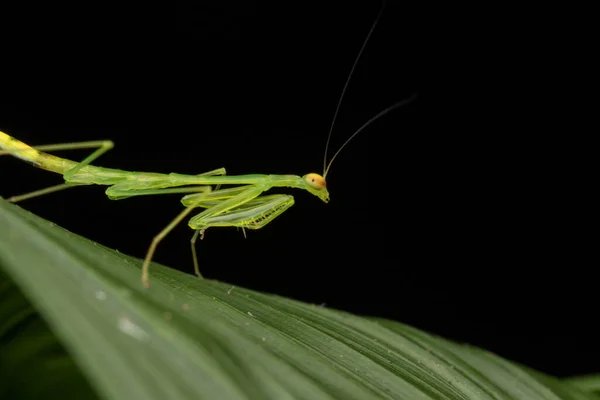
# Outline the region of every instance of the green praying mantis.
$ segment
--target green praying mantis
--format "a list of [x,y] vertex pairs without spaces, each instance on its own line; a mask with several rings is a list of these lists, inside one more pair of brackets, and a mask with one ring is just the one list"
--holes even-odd
[[[107,185],[106,195],[113,200],[136,196],[180,193],[186,194],[181,200],[185,208],[161,231],[153,238],[142,265],[141,282],[146,287],[150,287],[149,266],[158,245],[175,227],[195,209],[203,207],[203,211],[189,219],[188,224],[194,231],[191,244],[195,275],[201,277],[195,246],[198,237],[202,239],[206,229],[214,227],[240,227],[244,229],[261,229],[294,204],[294,196],[281,194],[263,195],[272,187],[287,187],[305,190],[326,203],[330,200],[326,182],[326,176],[334,160],[344,147],[370,124],[384,115],[412,101],[415,96],[391,105],[367,121],[345,141],[327,164],[327,154],[332,131],[344,95],[359,59],[383,11],[382,7],[363,44],[348,76],[337,105],[326,142],[322,174],[310,173],[303,176],[293,175],[256,174],[228,176],[224,167],[196,175],[189,175],[173,173],[167,174],[144,172],[133,172],[90,165],[100,156],[115,146],[110,140],[44,145],[32,147],[5,133],[0,132],[0,155],[11,155],[46,170],[61,174],[64,179],[64,183],[19,196],[11,197],[10,201],[15,202],[81,185]],[[46,151],[69,150],[76,149],[96,149],[80,163],[46,153]],[[222,189],[222,185],[230,186]]]

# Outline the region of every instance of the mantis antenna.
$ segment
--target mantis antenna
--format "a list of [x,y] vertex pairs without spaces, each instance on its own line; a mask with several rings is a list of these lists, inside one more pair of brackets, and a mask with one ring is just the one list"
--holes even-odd
[[333,161],[340,152],[356,135],[373,122],[391,111],[408,103],[414,99],[416,95],[411,96],[411,98],[396,103],[382,111],[368,121],[349,137],[342,145],[327,164],[327,157],[328,149],[333,130],[339,111],[342,102],[352,76],[360,58],[370,38],[383,13],[387,1],[384,0],[382,5],[376,18],[370,29],[354,62],[350,72],[347,78],[342,91],[333,117],[325,147],[323,170],[323,179],[325,179]]
[[364,124],[347,139],[330,160],[329,164],[325,170],[323,175],[323,179],[325,179],[330,167],[332,163],[336,157],[345,146],[358,134],[369,125],[381,117],[395,109],[400,107],[409,103],[416,98],[417,94],[413,94],[410,98],[400,101],[388,107],[370,119]]
[[372,25],[370,30],[366,37],[349,73],[337,104],[331,124],[325,148],[324,157],[323,171],[324,171],[323,177],[325,178],[328,169],[326,160],[327,158],[328,148],[332,134],[333,129],[337,118],[338,113],[346,91],[357,64],[377,24],[380,19],[386,4],[385,0],[384,1],[374,22]]

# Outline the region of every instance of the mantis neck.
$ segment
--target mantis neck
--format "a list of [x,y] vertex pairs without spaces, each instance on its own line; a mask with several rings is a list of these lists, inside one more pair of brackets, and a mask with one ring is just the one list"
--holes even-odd
[[301,177],[296,175],[278,175],[270,174],[269,178],[273,187],[283,187],[300,188],[304,188],[304,183]]

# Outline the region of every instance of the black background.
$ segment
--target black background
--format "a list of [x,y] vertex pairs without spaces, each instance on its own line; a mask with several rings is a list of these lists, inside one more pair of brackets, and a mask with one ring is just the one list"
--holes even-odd
[[[560,209],[560,191],[547,190],[548,170],[541,168],[537,152],[521,152],[530,140],[509,122],[512,113],[481,114],[504,103],[502,93],[484,98],[464,94],[462,79],[474,78],[456,65],[465,61],[449,42],[442,54],[435,44],[445,32],[438,32],[430,42],[417,20],[418,13],[408,3],[390,1],[357,67],[343,103],[331,143],[335,151],[354,130],[385,107],[418,93],[417,100],[376,122],[341,153],[327,179],[332,202],[325,204],[305,192],[280,190],[295,195],[296,204],[264,229],[243,233],[234,229],[210,229],[198,247],[202,273],[209,278],[365,315],[390,318],[458,341],[474,344],[547,373],[561,376],[600,371],[596,361],[599,345],[594,324],[597,287],[584,269],[598,267],[582,256],[589,244],[575,238],[578,231],[563,229],[570,217]],[[264,4],[248,2],[179,2],[167,9],[58,8],[54,5],[11,10],[2,62],[4,69],[0,116],[0,129],[32,145],[112,138],[117,146],[94,164],[129,170],[196,174],[224,166],[230,175],[252,173],[299,174],[322,171],[324,145],[335,107],[350,68],[381,6],[373,1]],[[131,255],[143,257],[152,237],[182,209],[177,196],[141,197],[115,202],[105,198],[102,187],[82,187],[21,203],[24,207],[74,232]],[[60,182],[60,178],[10,158],[1,158],[2,196],[19,194]],[[191,273],[190,229],[181,225],[159,246],[155,261]],[[476,74],[475,86],[502,87],[495,74]],[[73,152],[63,156],[80,160],[85,154]]]

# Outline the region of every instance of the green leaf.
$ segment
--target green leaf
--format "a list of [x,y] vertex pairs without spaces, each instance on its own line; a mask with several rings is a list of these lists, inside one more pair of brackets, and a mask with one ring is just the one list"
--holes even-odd
[[594,392],[600,399],[600,374],[596,374],[594,375],[590,375],[575,377],[568,379],[568,381],[571,385],[579,388],[585,391]]
[[[6,276],[0,276],[0,344],[3,348],[0,363],[3,372],[63,359],[64,367],[37,372],[43,379],[29,379],[24,391],[69,396],[76,390],[77,398],[91,398],[83,393],[94,391],[99,399],[129,399],[421,399],[599,399],[591,391],[519,366],[480,349],[460,345],[396,322],[358,317],[350,314],[241,288],[229,291],[230,285],[198,278],[154,264],[151,269],[151,288],[145,289],[140,282],[140,260],[118,253],[67,231],[0,199],[0,267]],[[14,394],[23,386],[3,373],[0,382]]]

